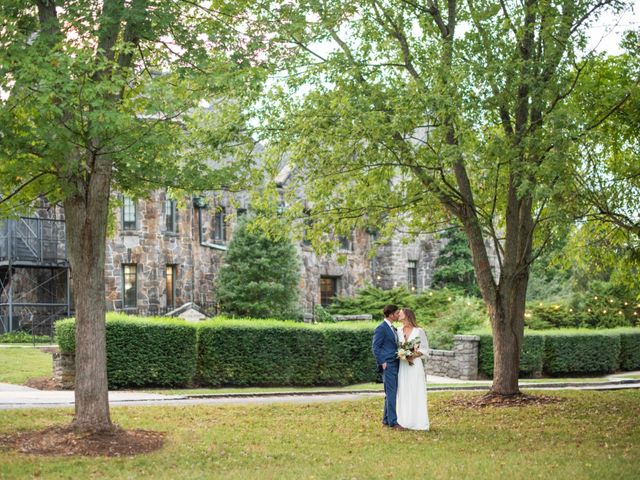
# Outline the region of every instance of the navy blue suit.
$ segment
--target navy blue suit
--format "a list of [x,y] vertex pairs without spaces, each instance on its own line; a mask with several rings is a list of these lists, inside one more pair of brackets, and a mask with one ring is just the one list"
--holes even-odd
[[383,423],[392,427],[397,425],[396,402],[398,383],[399,360],[397,357],[397,333],[384,320],[375,330],[372,343],[372,350],[380,369],[385,362],[387,365],[383,372],[383,381],[385,396]]

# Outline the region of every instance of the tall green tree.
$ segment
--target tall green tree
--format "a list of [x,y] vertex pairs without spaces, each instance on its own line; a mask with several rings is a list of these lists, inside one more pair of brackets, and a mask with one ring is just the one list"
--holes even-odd
[[300,301],[300,265],[295,247],[290,239],[285,237],[271,238],[259,229],[251,229],[248,218],[242,218],[229,245],[224,264],[219,273],[217,281],[216,295],[223,313],[234,315],[261,318],[297,319],[301,316]]
[[[317,241],[338,219],[345,234],[353,227],[377,226],[381,235],[391,236],[403,223],[415,231],[430,231],[435,223],[457,221],[462,225],[472,253],[475,275],[492,323],[495,365],[492,394],[504,396],[518,394],[519,357],[523,338],[525,301],[530,267],[542,246],[572,223],[566,206],[573,203],[574,170],[581,164],[580,139],[628,101],[628,96],[594,98],[597,108],[582,116],[568,101],[586,69],[597,68],[584,51],[587,29],[606,8],[618,9],[629,3],[620,1],[554,0],[497,1],[493,0],[367,0],[360,2],[333,0],[306,0],[293,4],[277,2],[257,16],[283,46],[288,77],[274,86],[271,108],[264,111],[278,162],[286,150],[288,161],[303,173],[301,182],[290,190],[305,189],[312,212]],[[500,269],[493,275],[486,244],[494,244]]]
[[[105,338],[104,258],[110,200],[114,191],[138,197],[160,187],[212,190],[230,185],[238,174],[227,167],[215,168],[217,159],[246,154],[253,147],[244,128],[242,99],[256,88],[257,77],[247,75],[256,62],[246,54],[247,39],[232,26],[243,21],[235,9],[241,2],[209,10],[198,2],[159,0],[106,0],[98,2],[85,0],[18,0],[0,3],[0,209],[11,216],[26,211],[35,197],[44,196],[50,203],[62,203],[65,213],[67,244],[76,309],[76,376],[74,425],[77,429],[106,430],[112,428],[108,407]],[[203,99],[216,102],[214,108],[199,108]]]
[[464,232],[457,228],[450,228],[444,233],[443,237],[448,240],[446,244],[440,252],[436,260],[433,278],[433,286],[440,287],[458,288],[463,290],[465,294],[477,296],[480,293],[476,281],[471,257],[471,253]]

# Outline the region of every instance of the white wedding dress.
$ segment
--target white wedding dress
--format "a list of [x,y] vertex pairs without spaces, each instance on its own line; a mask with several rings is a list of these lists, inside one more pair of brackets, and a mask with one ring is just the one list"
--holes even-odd
[[428,350],[428,344],[425,332],[420,328],[414,328],[405,341],[402,327],[398,327],[398,340],[402,342],[420,337],[420,351],[423,356],[413,359],[413,366],[405,360],[400,360],[396,409],[398,424],[406,428],[414,430],[429,430],[429,423],[427,405],[426,376],[423,361],[426,357]]

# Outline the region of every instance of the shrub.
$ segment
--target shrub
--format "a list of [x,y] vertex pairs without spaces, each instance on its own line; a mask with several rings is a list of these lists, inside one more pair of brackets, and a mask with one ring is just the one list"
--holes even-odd
[[608,373],[618,369],[621,344],[619,333],[611,332],[583,332],[554,333],[546,336],[545,341],[544,370],[551,375],[565,374]]
[[8,343],[12,344],[17,343],[50,343],[52,339],[48,336],[36,335],[35,336],[25,331],[12,331],[0,335],[0,343]]
[[72,318],[58,321],[55,324],[55,338],[61,352],[68,353],[75,353],[75,320]]
[[[543,335],[529,333],[525,332],[522,349],[520,357],[520,373],[524,375],[531,375],[537,373],[542,372],[543,368],[544,350],[545,339]],[[493,342],[491,333],[484,332],[474,333],[480,336],[479,355],[479,371],[489,377],[493,376],[494,359],[493,348]]]
[[[196,372],[197,360],[197,332],[194,326],[187,324],[182,320],[174,320],[155,318],[139,318],[110,314],[107,319],[106,330],[107,356],[107,372],[110,389],[128,386],[170,386],[187,385],[192,383]],[[61,351],[70,353],[75,351],[75,319],[56,322],[56,337]]]
[[621,331],[620,336],[621,349],[620,358],[620,368],[623,370],[636,370],[640,369],[640,330],[634,332],[629,329],[628,331]]
[[203,384],[214,386],[233,386],[346,385],[352,383],[375,381],[377,377],[375,361],[371,353],[371,340],[375,324],[369,322],[311,325],[292,322],[236,320],[215,319],[198,326],[198,339],[200,363],[200,378]]
[[302,314],[298,304],[299,300],[300,266],[295,247],[289,239],[271,239],[261,231],[250,229],[250,219],[245,217],[239,223],[225,255],[225,262],[219,272],[216,295],[223,312],[231,315],[246,316],[261,318],[300,319]]

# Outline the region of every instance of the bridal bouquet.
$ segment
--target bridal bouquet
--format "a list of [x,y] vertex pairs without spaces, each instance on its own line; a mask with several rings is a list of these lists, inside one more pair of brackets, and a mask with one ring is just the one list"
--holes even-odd
[[400,342],[399,345],[397,355],[400,360],[406,360],[411,367],[413,364],[411,357],[420,346],[420,338],[409,340],[404,342]]

